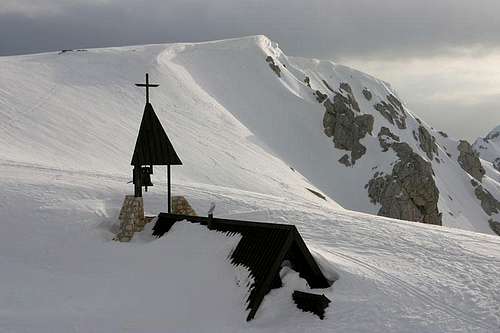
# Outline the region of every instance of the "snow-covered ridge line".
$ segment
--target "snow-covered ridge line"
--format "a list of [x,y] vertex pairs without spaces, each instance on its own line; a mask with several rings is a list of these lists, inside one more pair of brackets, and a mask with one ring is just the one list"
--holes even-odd
[[[0,159],[36,164],[63,169],[84,170],[128,175],[130,154],[141,113],[143,97],[133,84],[149,71],[153,81],[160,83],[160,88],[152,91],[152,102],[175,147],[191,147],[179,153],[185,165],[178,170],[174,180],[210,184],[293,198],[297,196],[315,202],[369,213],[420,221],[430,220],[448,226],[493,234],[488,219],[499,220],[498,214],[488,215],[482,207],[486,193],[499,198],[498,173],[486,165],[487,172],[483,179],[468,145],[459,151],[459,142],[432,128],[413,114],[387,83],[353,69],[329,61],[289,57],[273,42],[263,35],[243,38],[199,43],[158,44],[1,58],[0,111],[5,120],[0,137]],[[427,170],[422,178],[413,172],[415,185],[431,178],[427,193],[416,194],[414,185],[401,183],[400,189],[388,187],[389,179],[397,179],[400,167],[410,160],[415,160]],[[481,188],[472,185],[469,173],[480,179]],[[431,202],[414,205],[426,197],[434,197]],[[345,113],[355,121],[340,121]],[[330,198],[326,201],[308,189]],[[398,192],[403,193],[400,200],[394,200]],[[424,164],[431,163],[430,171]]]

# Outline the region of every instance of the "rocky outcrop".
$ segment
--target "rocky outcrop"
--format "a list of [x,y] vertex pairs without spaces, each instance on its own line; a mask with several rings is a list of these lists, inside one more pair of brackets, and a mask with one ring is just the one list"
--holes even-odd
[[482,208],[487,215],[491,216],[500,212],[500,203],[489,191],[485,189],[477,182],[472,179],[471,182],[472,186],[475,188],[474,193],[478,199],[481,203]]
[[493,140],[499,137],[500,137],[500,131],[493,131],[487,135],[485,139],[486,141]]
[[469,174],[476,179],[481,182],[483,175],[484,177],[485,171],[482,166],[479,158],[479,154],[473,149],[469,142],[461,139],[457,148],[460,153],[458,157],[458,162],[461,167]]
[[448,138],[448,134],[443,131],[438,131],[438,132],[442,137],[447,138]]
[[382,148],[382,151],[387,151],[395,142],[399,142],[400,138],[396,135],[391,132],[387,127],[382,127],[379,132],[377,136],[380,144]]
[[381,113],[383,117],[387,119],[392,125],[396,124],[399,129],[406,129],[406,114],[402,105],[398,99],[393,95],[391,94],[387,96],[389,103],[382,101],[374,105],[374,107],[377,111]]
[[498,171],[500,171],[500,157],[498,158],[496,158],[493,162],[492,164],[494,168]]
[[271,56],[267,56],[266,58],[266,62],[268,63],[270,67],[275,73],[278,77],[281,77],[281,70],[278,65],[276,65],[274,60]]
[[489,219],[488,221],[491,229],[498,235],[500,236],[500,222],[496,221],[492,219]]
[[340,163],[346,166],[347,167],[351,166],[351,165],[350,161],[349,156],[348,154],[344,154],[338,161]]
[[370,101],[372,99],[372,95],[371,91],[367,88],[364,88],[362,92],[364,96],[366,99],[366,100]]
[[332,92],[335,92],[330,86],[327,81],[323,80],[322,81],[326,88]]
[[[347,98],[343,93],[336,92],[333,98],[333,102],[328,98],[324,104],[326,111],[323,118],[324,133],[329,137],[332,137],[335,147],[339,149],[347,150],[351,152],[351,159],[350,164],[354,164],[356,160],[363,156],[367,149],[359,141],[367,135],[365,134],[372,132],[374,120],[373,116],[367,114],[357,115],[358,110],[356,109],[357,105],[353,95],[344,89],[347,94]],[[346,165],[348,161],[341,159],[343,164]]]
[[353,109],[359,112],[360,110],[359,105],[353,94],[352,90],[349,84],[344,82],[340,83],[340,89],[344,91],[347,95],[347,97],[349,101],[349,103]]
[[430,134],[427,129],[423,126],[419,126],[418,133],[418,138],[420,143],[420,147],[426,154],[429,159],[432,160],[434,154],[438,154],[438,148],[435,142],[435,137]]
[[[433,178],[433,171],[430,163],[426,161],[419,155],[415,153],[407,143],[394,142],[390,143],[384,139],[383,144],[387,147],[391,147],[396,153],[400,160],[394,165],[391,175],[380,175],[376,174],[368,183],[368,194],[372,202],[382,204],[378,215],[394,218],[437,225],[442,225],[442,215],[438,210],[437,204],[439,197],[439,192]],[[395,135],[379,132],[379,140],[383,137],[388,137],[395,141]]]
[[304,80],[304,83],[310,88],[311,88],[310,79],[307,75]]
[[317,89],[314,93],[315,96],[317,101],[320,103],[322,103],[326,100],[328,96],[327,95],[322,93],[322,92],[318,90]]

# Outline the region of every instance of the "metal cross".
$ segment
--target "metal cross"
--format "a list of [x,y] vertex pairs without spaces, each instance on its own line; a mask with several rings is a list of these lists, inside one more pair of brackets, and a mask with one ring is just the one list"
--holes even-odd
[[146,82],[145,84],[139,83],[134,84],[139,87],[145,87],[146,89],[146,103],[149,103],[149,87],[159,87],[159,84],[150,84],[149,81],[149,76],[147,72],[146,75]]

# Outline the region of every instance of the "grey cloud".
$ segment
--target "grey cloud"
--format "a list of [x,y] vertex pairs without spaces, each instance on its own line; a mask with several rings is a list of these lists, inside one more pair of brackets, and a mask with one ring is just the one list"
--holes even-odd
[[15,12],[0,14],[0,30],[3,36],[0,40],[0,55],[14,54],[71,48],[183,41],[199,41],[257,34],[264,34],[276,41],[290,54],[326,58],[335,58],[353,55],[376,56],[427,56],[444,52],[449,48],[477,46],[486,48],[500,44],[500,21],[496,16],[500,9],[500,1],[484,0],[479,2],[450,0],[433,1],[369,0],[345,1],[336,0],[284,1],[177,0],[151,1],[111,0],[107,1],[61,3],[59,10],[47,14],[31,15]]

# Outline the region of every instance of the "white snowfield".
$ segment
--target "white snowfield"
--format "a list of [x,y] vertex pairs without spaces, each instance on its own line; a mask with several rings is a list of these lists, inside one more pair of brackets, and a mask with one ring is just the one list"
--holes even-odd
[[[386,84],[359,72],[332,63],[288,58],[264,36],[240,39],[196,44],[168,44],[104,49],[0,58],[0,260],[2,271],[0,290],[0,332],[500,332],[500,237],[468,231],[393,220],[347,210],[340,207],[376,212],[363,189],[374,163],[386,171],[393,160],[382,159],[373,140],[363,140],[369,151],[353,168],[346,168],[336,161],[343,155],[322,132],[323,107],[313,99],[312,91],[298,78],[306,71],[313,87],[323,78],[337,87],[339,82],[348,81],[356,93],[365,85],[378,97],[390,91]],[[151,101],[184,165],[173,168],[173,193],[185,195],[198,213],[205,214],[211,202],[216,202],[215,216],[296,224],[327,277],[337,280],[329,289],[319,290],[332,300],[324,321],[297,309],[291,299],[292,290],[310,290],[294,271],[282,270],[284,287],[268,293],[254,320],[246,323],[246,284],[251,278],[243,267],[235,268],[226,259],[239,240],[186,222],[178,223],[161,239],[151,238],[151,224],[129,244],[112,241],[123,196],[132,192],[130,161],[144,105],[144,92],[132,84],[143,80],[145,71],[159,87],[151,90]],[[471,189],[464,187],[469,180],[451,157],[436,170],[436,183],[448,185],[456,206],[440,199],[440,209],[451,209],[462,219],[444,219],[445,224],[489,233]],[[154,187],[144,196],[146,209],[150,215],[165,210],[164,168],[157,167],[153,179]],[[279,79],[263,59],[269,54],[287,64]],[[496,187],[493,170],[486,186]],[[447,150],[457,159],[451,138]],[[375,135],[382,124],[383,118],[376,118]],[[367,108],[361,96],[355,95],[362,109]],[[309,189],[325,194],[326,200],[314,195]],[[440,148],[448,143],[442,138]]]

